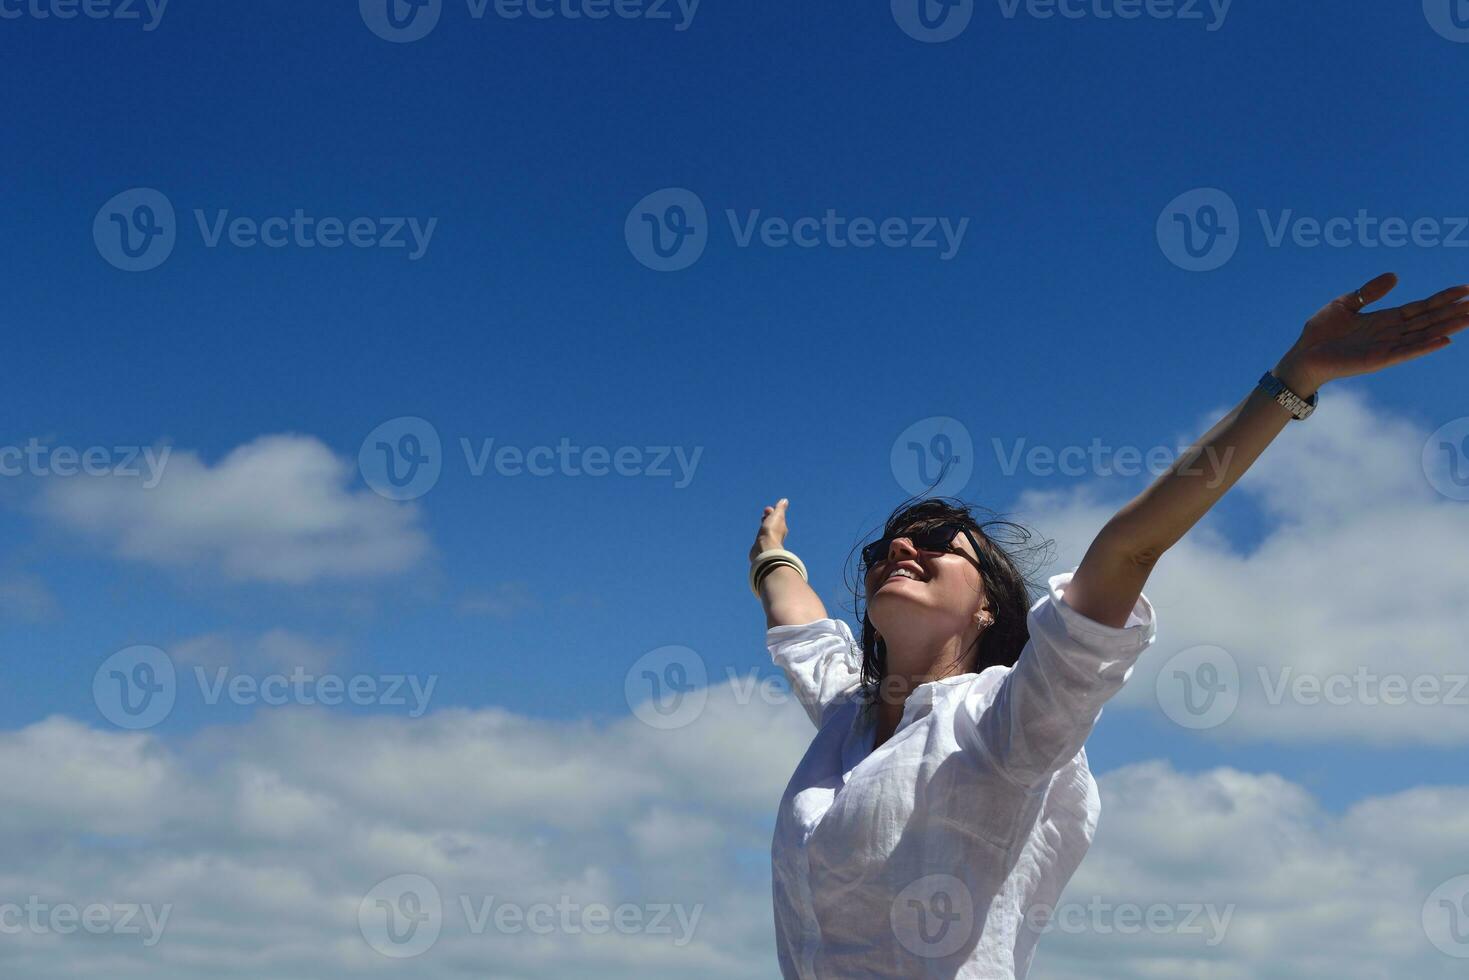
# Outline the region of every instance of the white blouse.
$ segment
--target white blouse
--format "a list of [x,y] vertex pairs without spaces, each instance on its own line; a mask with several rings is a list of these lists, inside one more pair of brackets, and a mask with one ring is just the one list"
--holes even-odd
[[999,666],[921,684],[908,696],[896,733],[874,751],[875,710],[859,696],[861,652],[845,622],[832,619],[768,629],[766,646],[819,729],[781,799],[772,845],[773,898],[779,962],[785,980],[873,980],[877,978],[954,978],[958,980],[1018,980],[1027,974],[1041,929],[1093,839],[1101,804],[1083,747],[1106,702],[1127,680],[1137,657],[1154,641],[1157,626],[1151,601],[1140,595],[1124,627],[1108,626],[1084,616],[1061,600],[1075,568],[1048,578],[1048,592],[1028,610],[1029,639],[1013,669]]

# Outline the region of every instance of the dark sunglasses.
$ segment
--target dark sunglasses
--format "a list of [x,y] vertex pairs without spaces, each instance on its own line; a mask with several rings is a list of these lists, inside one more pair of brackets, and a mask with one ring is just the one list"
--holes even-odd
[[909,539],[918,551],[962,554],[978,567],[978,562],[971,556],[957,549],[952,543],[956,534],[962,533],[974,548],[976,555],[980,553],[968,529],[961,524],[939,524],[930,527],[884,536],[863,547],[861,557],[864,573],[887,558],[893,541],[900,537]]

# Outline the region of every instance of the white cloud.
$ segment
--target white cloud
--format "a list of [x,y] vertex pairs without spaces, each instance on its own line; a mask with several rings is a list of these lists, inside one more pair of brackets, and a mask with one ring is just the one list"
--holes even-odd
[[427,553],[429,545],[415,505],[390,502],[365,489],[351,489],[354,468],[314,437],[271,434],[236,448],[212,467],[190,451],[171,452],[156,487],[139,477],[81,475],[44,481],[42,510],[58,522],[107,542],[120,557],[166,566],[213,568],[233,579],[292,584],[383,575],[407,569]]
[[309,637],[287,629],[273,628],[257,635],[242,637],[217,632],[188,637],[170,646],[170,654],[175,663],[185,666],[198,666],[210,670],[228,667],[240,671],[278,671],[289,673],[298,667],[308,674],[319,674],[344,655],[340,642]]
[[21,730],[0,734],[0,824],[13,834],[50,831],[120,835],[151,832],[160,825],[159,803],[181,804],[188,791],[169,754],[155,740],[132,734],[109,735],[97,732],[69,719],[54,717]]
[[[1070,932],[1057,928],[1042,938],[1036,964],[1039,975],[1065,980],[1104,977],[1249,978],[1268,980],[1314,976],[1354,978],[1462,976],[1463,962],[1432,945],[1422,923],[1425,902],[1438,884],[1469,870],[1469,787],[1427,787],[1359,802],[1340,815],[1325,812],[1305,789],[1277,775],[1244,773],[1227,767],[1185,775],[1156,760],[1125,767],[1101,779],[1104,810],[1094,847],[1060,902],[1074,911]],[[1173,911],[1173,928],[1123,930],[1128,921],[1112,911],[1123,905]],[[1204,914],[1185,927],[1185,917],[1200,906],[1213,906],[1218,931]],[[1405,830],[1427,827],[1429,842],[1413,842]]]
[[[163,941],[149,950],[128,936],[8,935],[0,946],[0,975],[44,979],[91,975],[154,979],[359,976],[550,978],[768,978],[775,973],[768,870],[769,825],[786,780],[813,733],[802,711],[717,685],[694,723],[664,732],[627,717],[605,722],[536,720],[501,710],[442,710],[417,719],[296,708],[261,710],[245,723],[178,736],[100,731],[57,716],[0,738],[0,901],[150,902],[174,907]],[[1280,775],[1223,768],[1188,774],[1151,760],[1104,775],[1099,838],[1061,903],[1085,911],[1080,928],[1043,937],[1032,976],[1051,980],[1456,977],[1465,964],[1433,947],[1421,923],[1425,903],[1438,884],[1469,871],[1469,786],[1424,786],[1328,812],[1307,788]],[[1432,492],[1417,465],[1426,430],[1373,415],[1349,387],[1316,417],[1287,431],[1231,493],[1252,499],[1277,523],[1260,547],[1245,553],[1207,522],[1162,560],[1146,590],[1159,610],[1160,636],[1114,705],[1158,714],[1154,682],[1172,652],[1203,643],[1225,648],[1249,678],[1254,668],[1448,674],[1463,670],[1464,615],[1455,595],[1469,565],[1456,551],[1469,510]],[[314,440],[278,436],[244,446],[212,468],[182,453],[153,491],[88,481],[55,482],[46,501],[59,520],[103,536],[124,555],[163,564],[212,566],[240,578],[299,582],[346,575],[363,554],[418,555],[426,546],[411,510],[347,490],[345,466]],[[1450,706],[1270,706],[1254,683],[1229,722],[1202,736],[1461,743],[1469,733],[1465,712]],[[458,898],[475,903],[674,903],[701,916],[686,946],[665,935],[471,933]],[[358,932],[357,909],[375,883],[406,872],[430,877],[447,903],[442,938],[421,958],[388,960]],[[1012,511],[1063,546],[1056,566],[1071,567],[1120,501],[1103,502],[1096,481],[1072,493],[1029,495]],[[332,644],[284,631],[244,639],[208,634],[176,647],[181,663],[329,659]],[[1204,916],[1187,928],[1129,931],[1113,912],[1122,903],[1181,916],[1209,905],[1225,925]]]
[[[499,711],[445,710],[417,720],[339,715],[311,708],[264,712],[245,725],[176,738],[92,730],[58,717],[0,737],[1,901],[150,903],[173,907],[161,941],[147,950],[133,937],[19,936],[0,944],[0,972],[34,979],[102,974],[122,978],[385,976],[559,978],[591,974],[618,980],[767,978],[775,973],[767,862],[771,818],[785,781],[812,732],[798,705],[740,701],[731,685],[719,685],[696,721],[675,731],[658,731],[630,717],[606,723],[539,721]],[[1103,814],[1096,844],[1063,898],[1061,908],[1095,909],[1042,937],[1033,977],[1065,979],[1147,978],[1458,977],[1463,963],[1434,949],[1419,923],[1425,901],[1437,883],[1469,869],[1469,787],[1428,787],[1365,800],[1339,815],[1326,812],[1306,789],[1279,776],[1228,769],[1183,775],[1161,762],[1144,762],[1102,777]],[[392,961],[372,949],[358,929],[357,908],[376,883],[407,872],[429,878],[445,902],[439,941],[418,958]],[[579,910],[592,903],[646,910],[665,903],[682,908],[693,933],[602,935],[577,932]],[[549,935],[469,928],[474,916],[505,904],[558,906]],[[1132,931],[1110,910],[1126,903],[1173,912],[1178,928]],[[1183,924],[1190,907],[1207,905],[1224,914]]]
[[[416,720],[340,715],[302,708],[263,712],[242,726],[201,731],[183,740],[91,730],[57,717],[5,737],[0,801],[8,831],[0,845],[0,902],[39,893],[54,902],[92,900],[172,904],[174,913],[161,942],[147,950],[110,935],[105,942],[19,940],[0,945],[0,974],[33,977],[92,975],[147,978],[379,975],[438,977],[505,977],[685,977],[692,971],[722,978],[765,978],[771,973],[768,882],[763,870],[771,811],[802,749],[809,724],[796,706],[740,705],[718,692],[699,719],[678,733],[654,730],[631,717],[605,724],[536,721],[499,711],[448,710]],[[680,906],[693,935],[670,934],[506,933],[471,933],[460,896],[475,913],[483,902],[583,906]],[[405,872],[428,876],[446,900],[444,935],[427,955],[411,961],[389,960],[368,946],[356,924],[358,906],[375,883]],[[84,843],[64,843],[56,829],[92,834]],[[81,759],[87,766],[58,774],[58,763]],[[744,753],[721,749],[743,739]]]
[[[1455,543],[1469,539],[1469,504],[1438,494],[1425,476],[1420,457],[1430,431],[1372,410],[1354,387],[1329,392],[1330,404],[1304,423],[1292,422],[1228,494],[1256,503],[1270,526],[1259,546],[1246,552],[1229,541],[1212,513],[1161,559],[1143,590],[1158,610],[1159,637],[1113,704],[1159,714],[1158,677],[1174,654],[1201,645],[1220,647],[1238,667],[1237,706],[1224,722],[1196,733],[1175,728],[1184,736],[1246,740],[1344,740],[1385,744],[1462,744],[1469,740],[1469,608],[1460,595],[1469,577],[1469,553]],[[1016,509],[1024,521],[1058,542],[1056,571],[1077,565],[1093,537],[1127,498],[1103,500],[1108,484],[1094,478],[1073,491],[1024,494]],[[1181,447],[1212,426],[1226,408],[1201,416],[1193,433],[1174,440]]]

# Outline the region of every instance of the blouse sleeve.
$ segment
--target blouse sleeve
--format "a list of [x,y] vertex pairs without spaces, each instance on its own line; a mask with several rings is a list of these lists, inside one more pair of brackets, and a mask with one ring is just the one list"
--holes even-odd
[[956,714],[956,737],[965,750],[988,760],[1002,775],[1023,786],[1035,786],[1080,752],[1101,714],[1103,703],[1113,696],[1131,675],[1136,660],[1156,639],[1156,620],[1152,603],[1141,593],[1124,626],[1109,626],[1084,616],[1065,602],[1062,595],[1076,569],[1049,577],[1048,592],[1031,607],[1028,616],[1029,639],[1015,664],[996,685],[975,685]]
[[860,684],[861,654],[846,623],[838,620],[827,618],[802,625],[782,625],[768,629],[766,643],[774,663],[782,669],[793,691],[818,729],[829,710]]

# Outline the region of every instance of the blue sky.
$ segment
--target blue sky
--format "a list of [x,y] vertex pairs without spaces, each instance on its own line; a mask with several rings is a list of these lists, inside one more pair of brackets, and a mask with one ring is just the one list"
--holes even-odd
[[[116,736],[93,701],[92,676],[111,653],[138,643],[244,665],[282,636],[341,673],[436,675],[433,711],[499,709],[538,725],[615,725],[630,716],[624,683],[638,657],[669,644],[697,650],[712,677],[769,669],[759,608],[744,583],[746,553],[763,504],[790,496],[792,536],[830,610],[845,607],[841,561],[906,493],[889,458],[898,434],[927,417],[955,418],[975,442],[966,499],[1015,514],[1077,560],[1099,524],[1149,478],[1002,471],[992,444],[1182,446],[1248,393],[1321,304],[1386,270],[1400,274],[1396,303],[1469,279],[1461,245],[1273,245],[1260,216],[1432,219],[1448,232],[1464,213],[1457,97],[1469,47],[1441,35],[1416,4],[1236,4],[1196,20],[1086,16],[1043,18],[978,2],[967,30],[940,44],[907,37],[886,4],[702,2],[691,18],[505,19],[447,0],[432,32],[408,44],[378,38],[352,4],[170,4],[152,31],[132,20],[44,17],[2,0],[0,76],[11,95],[7,131],[4,446],[170,447],[198,479],[161,504],[74,489],[84,479],[32,473],[3,479],[0,639],[11,667],[0,693],[0,728],[15,733],[59,715]],[[1140,701],[1111,710],[1088,746],[1096,773],[1161,759],[1185,775],[1227,766],[1295,781],[1334,815],[1367,798],[1460,782],[1458,736],[1308,737],[1292,728],[1189,734]],[[1315,427],[1335,433],[1326,480],[1384,465],[1408,482],[1423,435],[1464,414],[1461,352],[1455,350],[1324,390]],[[1209,607],[1198,568],[1269,546],[1329,599],[1344,565],[1290,536],[1270,509],[1295,491],[1263,478],[1256,492],[1240,487],[1203,524],[1218,541],[1154,573],[1160,660],[1206,634],[1169,631]],[[300,211],[313,218],[434,221],[423,249],[208,246],[194,214],[263,220]],[[956,248],[740,246],[730,219],[822,217],[831,209],[843,219],[967,222]],[[629,447],[645,463],[670,446],[697,460],[682,487],[675,476],[474,475],[461,446]],[[438,482],[412,502],[385,502],[356,469],[359,450],[374,427],[402,416],[426,419],[442,441]],[[176,211],[176,246],[157,269],[126,273],[108,262],[92,233],[99,209],[135,187],[160,191]],[[641,263],[624,230],[635,204],[666,187],[690,190],[707,210],[707,249],[686,269],[660,273]],[[1219,188],[1238,209],[1237,252],[1208,272],[1182,269],[1156,231],[1171,201],[1198,188]],[[302,466],[301,524],[242,503],[221,462],[252,444],[275,466]],[[187,693],[149,736],[177,746],[273,709],[205,705]],[[1385,572],[1431,559],[1388,537],[1360,558],[1385,563],[1374,593],[1387,608],[1415,586]],[[1284,473],[1321,474],[1282,458],[1316,443],[1293,426],[1268,453]],[[205,491],[207,544],[191,536],[190,489]],[[1287,595],[1273,608],[1232,608],[1235,619],[1287,620]],[[1363,399],[1343,429],[1329,430],[1334,400]],[[1462,653],[1444,635],[1443,670]],[[403,714],[375,705],[336,714]],[[1448,522],[1444,499],[1419,501]],[[1162,599],[1193,595],[1187,614]]]

